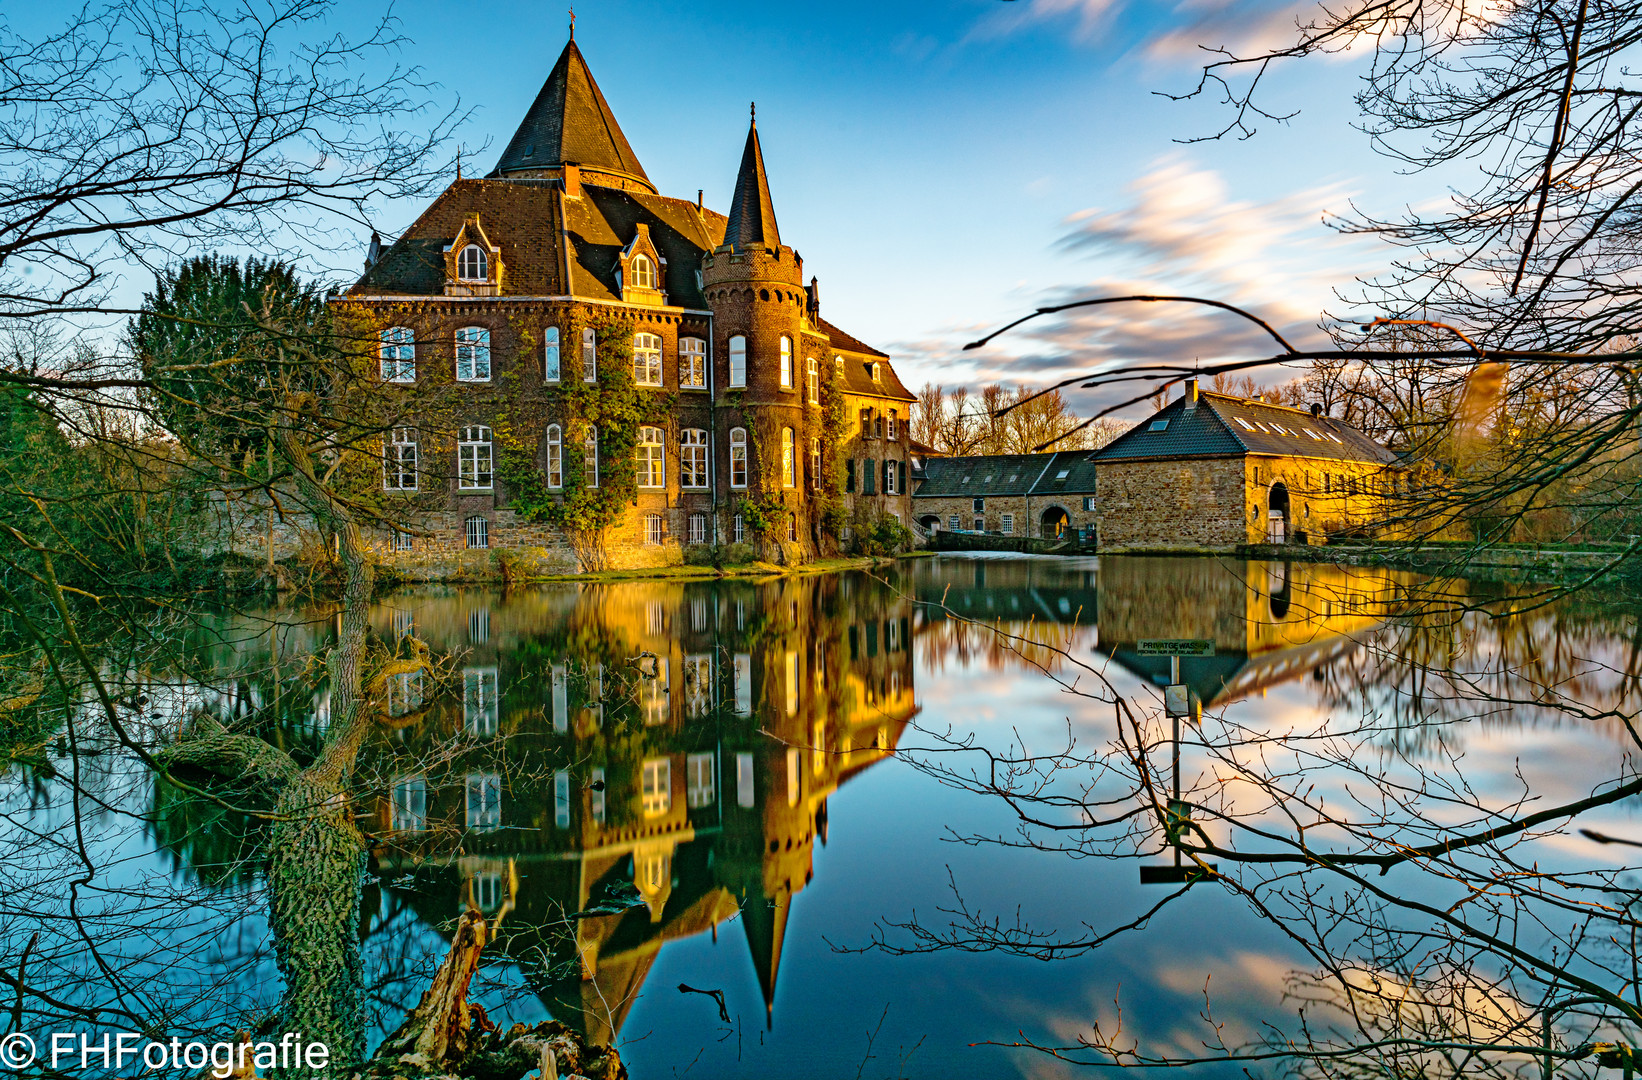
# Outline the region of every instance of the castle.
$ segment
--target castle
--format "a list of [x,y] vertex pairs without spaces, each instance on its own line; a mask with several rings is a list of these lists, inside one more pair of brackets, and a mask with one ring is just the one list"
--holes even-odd
[[363,323],[379,354],[380,386],[410,403],[384,425],[382,483],[392,519],[405,525],[379,538],[385,558],[407,560],[496,547],[536,550],[582,568],[682,562],[693,546],[746,544],[746,554],[795,560],[850,547],[862,530],[910,520],[908,461],[911,395],[885,355],[822,318],[818,281],[779,233],[756,122],[749,129],[728,215],[658,193],[616,121],[572,36],[493,171],[483,178],[457,178],[390,247],[373,242],[366,272],[334,305]]

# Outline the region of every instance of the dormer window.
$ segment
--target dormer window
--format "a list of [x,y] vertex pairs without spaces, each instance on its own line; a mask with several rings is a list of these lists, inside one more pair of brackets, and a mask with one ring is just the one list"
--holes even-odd
[[882,373],[881,364],[874,362],[871,367],[871,378],[874,383],[881,383],[882,379]]
[[647,257],[643,255],[635,255],[630,263],[631,286],[637,288],[653,289],[657,287],[657,277],[654,263]]
[[457,262],[458,279],[462,281],[487,281],[489,277],[488,257],[483,249],[477,244],[469,244],[460,251]]

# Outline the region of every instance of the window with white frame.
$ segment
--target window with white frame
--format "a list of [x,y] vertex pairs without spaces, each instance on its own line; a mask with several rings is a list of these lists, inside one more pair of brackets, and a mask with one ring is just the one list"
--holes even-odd
[[682,389],[705,389],[707,385],[706,367],[705,342],[702,338],[682,337],[679,341],[679,384]]
[[417,488],[418,444],[415,432],[409,427],[396,427],[391,430],[384,444],[384,490],[413,491]]
[[752,675],[750,654],[740,653],[734,656],[733,671],[735,710],[738,715],[747,716],[752,715]]
[[571,821],[571,806],[572,788],[569,770],[556,770],[554,774],[554,818],[556,828],[567,829]]
[[550,671],[550,698],[553,728],[557,732],[563,733],[568,730],[569,720],[568,670],[564,663],[552,664]]
[[738,544],[744,542],[745,532],[745,528],[743,516],[739,513],[733,516],[732,527],[732,542]]
[[386,682],[386,707],[389,716],[404,716],[420,708],[423,701],[423,680],[421,671],[397,674],[389,677]]
[[604,824],[606,813],[605,772],[604,768],[592,768],[591,773],[592,782],[590,786],[590,810],[594,821],[600,824]]
[[492,433],[490,428],[483,426],[472,426],[461,429],[458,442],[459,474],[459,488],[466,490],[487,490],[492,488]]
[[560,426],[556,424],[549,426],[545,435],[547,466],[547,483],[550,488],[559,488],[563,486],[563,456],[562,433]]
[[645,519],[644,543],[648,545],[657,546],[662,544],[665,536],[664,521],[660,514],[646,514]]
[[410,383],[415,381],[414,331],[410,328],[401,326],[387,328],[380,332],[379,353],[382,379],[389,382]]
[[392,529],[392,550],[396,552],[409,552],[414,550],[414,537],[412,533],[397,529]]
[[897,461],[891,459],[884,462],[884,482],[883,489],[885,495],[894,495],[898,493],[898,476],[899,470]]
[[697,512],[689,515],[688,522],[688,543],[693,544],[703,544],[708,542],[708,516],[704,513]]
[[685,429],[681,432],[680,453],[680,486],[684,488],[703,489],[709,486],[707,466],[707,432],[702,429]]
[[581,332],[581,348],[583,380],[590,383],[597,381],[597,368],[596,335],[592,328],[584,328]]
[[643,815],[647,818],[659,817],[669,812],[671,807],[670,759],[663,757],[644,759],[641,770],[641,798]]
[[660,427],[642,426],[639,430],[639,439],[635,450],[636,482],[639,488],[660,488],[665,486],[664,451],[664,433]]
[[407,832],[419,832],[427,830],[427,781],[420,776],[396,780],[393,787],[390,826],[395,830]]
[[654,263],[646,255],[636,255],[630,260],[629,269],[632,287],[651,289],[657,288],[657,277]]
[[544,381],[551,382],[560,382],[561,376],[560,333],[558,326],[547,326],[544,331]]
[[583,467],[587,487],[594,488],[599,487],[598,432],[596,425],[589,424],[585,438],[583,450],[584,454]]
[[783,335],[780,339],[780,386],[790,389],[794,384],[792,341],[790,337]]
[[469,244],[462,249],[458,256],[457,265],[457,276],[460,281],[484,281],[489,279],[487,253],[478,244]]
[[696,809],[712,806],[716,799],[714,759],[712,753],[690,753],[686,759],[687,795],[687,808]]
[[486,608],[479,608],[469,612],[469,639],[471,644],[481,644],[488,641],[490,634],[490,610]]
[[498,668],[465,668],[463,675],[464,726],[468,733],[476,735],[491,735],[497,732],[499,712],[498,689]]
[[874,362],[871,366],[871,378],[874,383],[881,383],[882,379],[882,369],[880,363]]
[[669,718],[669,666],[667,660],[658,658],[655,663],[654,676],[641,675],[638,691],[638,699],[643,723],[647,726],[654,726],[666,723]]
[[746,356],[746,338],[741,335],[735,335],[729,338],[728,346],[729,352],[729,386],[735,388],[745,387],[747,383]]
[[633,338],[634,381],[637,385],[658,387],[663,385],[662,366],[662,344],[660,336],[649,333],[636,333]]
[[499,773],[469,773],[466,778],[466,823],[468,828],[478,831],[489,831],[498,828],[501,823],[501,778]]
[[464,530],[466,547],[470,549],[488,549],[488,520],[482,516],[476,515],[467,518],[464,523]]
[[961,528],[959,515],[954,514],[949,517],[949,529],[952,531],[959,531]]
[[748,465],[748,444],[746,430],[738,427],[731,430],[730,435],[730,487],[735,488],[743,488],[747,487]]
[[809,357],[806,362],[806,380],[807,398],[810,404],[819,404],[819,362],[815,357]]
[[737,805],[742,808],[751,808],[755,802],[755,769],[754,756],[750,753],[743,752],[736,755],[736,771]]
[[466,327],[457,330],[455,334],[456,376],[457,381],[479,382],[490,381],[491,375],[490,331],[482,327]]
[[1013,535],[1014,531],[1014,515],[1011,513],[1003,513],[1000,519],[1000,531],[1005,535]]
[[840,355],[835,355],[834,360],[835,368],[835,372],[841,383],[845,377],[845,359]]
[[888,412],[887,431],[887,438],[895,441],[898,437],[897,433],[898,419],[898,410],[892,409]]
[[786,763],[786,802],[789,807],[797,805],[801,797],[800,750],[794,746],[787,750],[785,757]]
[[796,486],[795,463],[794,429],[785,426],[782,430],[782,483],[784,487],[791,488]]
[[811,461],[811,482],[818,489],[821,485],[821,477],[822,461],[821,442],[819,438],[812,438],[810,455]]
[[705,717],[711,711],[712,697],[712,658],[710,654],[694,654],[684,658],[683,673],[686,715],[691,718]]

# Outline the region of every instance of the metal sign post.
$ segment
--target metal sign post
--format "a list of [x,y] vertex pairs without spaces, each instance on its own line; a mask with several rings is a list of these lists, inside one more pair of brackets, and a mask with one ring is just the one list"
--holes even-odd
[[1166,651],[1170,658],[1170,677],[1164,693],[1165,711],[1172,724],[1172,794],[1165,816],[1166,837],[1174,851],[1173,866],[1140,866],[1141,884],[1182,884],[1206,877],[1203,867],[1184,864],[1180,845],[1186,830],[1191,824],[1191,808],[1181,799],[1181,778],[1180,755],[1182,716],[1199,723],[1201,705],[1181,678],[1180,659],[1182,654],[1196,656],[1214,656],[1214,644],[1210,641],[1192,640],[1139,641],[1141,655],[1161,655]]

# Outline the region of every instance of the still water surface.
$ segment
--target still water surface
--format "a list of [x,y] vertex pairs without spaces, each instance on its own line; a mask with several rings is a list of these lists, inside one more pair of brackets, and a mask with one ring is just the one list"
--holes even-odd
[[[440,673],[389,681],[391,725],[362,750],[363,825],[374,841],[364,924],[365,977],[380,1030],[414,1003],[466,905],[505,914],[477,995],[495,1017],[530,1022],[552,1016],[619,1048],[635,1077],[1055,1076],[1076,1071],[1030,1051],[974,1043],[1066,1042],[1121,1001],[1127,1031],[1180,1053],[1196,1049],[1205,980],[1213,981],[1218,1019],[1246,1030],[1289,1013],[1283,978],[1303,962],[1274,930],[1212,888],[1197,889],[1148,925],[1093,952],[1050,963],[982,951],[895,956],[862,947],[910,917],[938,927],[955,903],[1066,930],[1123,923],[1158,898],[1136,878],[1136,864],[953,840],[1016,835],[1009,808],[931,776],[942,735],[1041,751],[1111,739],[1111,706],[1067,690],[1095,686],[1095,672],[1154,711],[1170,660],[1139,648],[1148,639],[1205,639],[1214,655],[1182,659],[1182,674],[1210,718],[1287,731],[1342,715],[1372,715],[1404,750],[1462,755],[1502,784],[1524,766],[1578,787],[1584,761],[1614,752],[1611,732],[1522,705],[1444,726],[1431,721],[1465,705],[1445,690],[1457,678],[1514,699],[1524,678],[1557,684],[1596,706],[1623,706],[1637,695],[1637,620],[1624,608],[1585,602],[1511,611],[1509,592],[1451,583],[1447,594],[1479,608],[1434,619],[1398,606],[1412,578],[1385,571],[1208,559],[939,558],[890,570],[741,581],[402,591],[377,606],[372,623],[385,638],[416,635],[445,660]],[[110,812],[93,846],[113,881],[147,881],[143,911],[172,908],[112,949],[199,986],[225,980],[244,1009],[270,1006],[278,988],[258,907],[255,838],[130,775],[105,782]],[[171,686],[178,702],[229,717],[265,709],[330,625],[292,610],[227,618],[211,678]],[[327,718],[323,690],[293,696],[278,740],[318,740]],[[46,787],[8,800],[10,828],[36,828],[65,810]],[[61,904],[61,880],[38,882],[43,908]]]

